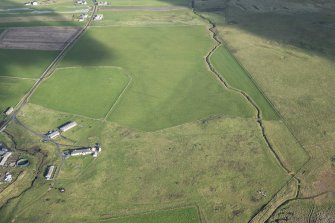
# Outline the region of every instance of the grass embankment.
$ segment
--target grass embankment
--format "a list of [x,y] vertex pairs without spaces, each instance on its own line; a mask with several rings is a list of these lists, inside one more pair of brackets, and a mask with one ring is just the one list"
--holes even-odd
[[[154,27],[148,28],[126,27],[109,29],[101,28],[92,28],[78,43],[64,59],[61,66],[81,66],[85,65],[98,66],[115,65],[129,70],[133,77],[133,82],[118,105],[107,119],[129,127],[145,130],[155,130],[173,126],[212,115],[222,114],[228,117],[251,117],[254,111],[240,95],[224,90],[207,69],[203,57],[211,47],[205,27],[195,26],[185,27]],[[91,44],[90,39],[96,39],[103,47],[98,48]]]
[[279,118],[275,110],[251,79],[243,68],[239,64],[236,60],[224,46],[220,46],[214,53],[211,60],[217,70],[226,80],[231,86],[245,92],[254,100],[261,110],[262,117],[265,119],[264,126],[270,142],[274,147],[277,154],[287,168],[292,171],[296,171],[307,161],[308,157],[305,151],[301,147],[301,146],[291,134],[285,125],[279,121]]
[[212,62],[214,66],[219,72],[226,80],[228,84],[237,89],[241,90],[245,92],[254,100],[261,110],[262,117],[267,120],[275,120],[280,119],[271,105],[264,96],[255,85],[243,68],[239,64],[226,48],[224,46],[220,46],[214,53],[211,58],[211,62]]
[[87,67],[83,68],[76,68],[60,69],[56,70],[52,77],[51,77],[37,89],[30,102],[61,111],[71,113],[78,114],[94,118],[104,118],[107,114],[122,92],[130,80],[123,70],[116,68],[102,68]]

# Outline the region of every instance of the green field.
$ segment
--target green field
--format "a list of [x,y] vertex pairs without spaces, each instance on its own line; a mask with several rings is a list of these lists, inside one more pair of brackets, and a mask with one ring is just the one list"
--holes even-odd
[[[189,26],[185,27],[152,27],[148,28],[126,27],[115,27],[111,29],[99,28],[91,28],[86,35],[78,42],[64,59],[60,67],[89,65],[94,66],[103,66],[110,65],[122,67],[130,72],[133,78],[133,82],[114,111],[109,115],[108,120],[130,127],[145,130],[154,130],[168,127],[199,119],[207,116],[220,114],[230,117],[251,117],[254,111],[240,95],[226,91],[222,87],[208,70],[202,58],[208,51],[212,45],[205,28],[201,26]],[[101,47],[92,46],[90,39],[93,39],[100,43]]]
[[[280,221],[287,217],[287,222],[309,221],[332,222],[334,193],[327,194],[329,201],[324,206],[310,200],[296,200],[276,209],[283,202],[296,196],[308,196],[325,191],[334,191],[333,169],[335,165],[333,150],[335,132],[333,123],[335,84],[333,76],[334,64],[330,59],[282,45],[243,30],[259,24],[258,15],[251,16],[249,20],[238,16],[249,14],[234,8],[221,12],[205,13],[217,23],[216,30],[225,43],[213,52],[210,60],[215,68],[235,91],[224,87],[206,65],[205,57],[216,44],[206,22],[188,9],[161,11],[155,7],[190,5],[190,0],[107,0],[112,6],[100,7],[99,13],[104,13],[104,20],[95,22],[69,51],[58,65],[54,73],[39,86],[29,101],[16,115],[17,121],[9,124],[5,130],[14,137],[17,148],[32,152],[41,150],[49,153],[43,160],[41,172],[36,169],[41,157],[35,157],[30,168],[16,190],[0,195],[0,206],[11,195],[16,195],[36,178],[33,187],[0,209],[0,222],[52,222],[153,223],[248,222],[262,207],[275,213],[260,212],[259,218]],[[41,74],[58,52],[11,50],[0,50],[0,89],[1,109],[15,104]],[[70,157],[61,165],[60,151],[86,146],[93,146],[96,142],[102,146],[102,151],[97,158],[90,156]],[[41,142],[42,134],[69,121],[74,121],[79,124],[50,143]],[[52,4],[38,7],[60,12],[71,12],[73,1],[60,0]],[[46,181],[43,175],[49,165],[53,164],[62,169],[54,180]],[[245,91],[260,109],[263,121],[257,120],[255,108],[236,91]],[[221,0],[194,1],[204,9],[223,5]],[[66,24],[66,21],[36,21],[24,23],[28,26]],[[116,11],[107,11],[114,6],[141,6],[137,12],[123,7]],[[275,156],[274,151],[288,171],[284,171]],[[0,139],[10,141],[9,136],[1,132]],[[11,4],[10,0],[0,3],[4,8]],[[12,4],[22,4],[20,0],[13,0]],[[58,192],[60,187],[66,188],[64,193]],[[268,14],[259,16],[265,20]],[[297,173],[298,180],[291,177]],[[265,27],[258,26],[258,32]]]
[[30,102],[42,105],[46,107],[65,112],[83,115],[94,118],[104,118],[107,114],[122,92],[130,80],[128,76],[121,69],[108,67],[108,68],[85,67],[83,68],[76,68],[60,69],[55,72],[55,74],[42,85],[41,85],[33,96]]
[[160,223],[199,223],[200,221],[198,215],[197,209],[195,208],[184,208],[182,209],[178,209],[174,210],[157,212],[153,213],[150,213],[142,215],[130,217],[117,219],[107,221],[103,221],[101,222],[108,223]]
[[[84,219],[89,222],[93,222],[99,219],[137,215],[146,212],[178,207],[196,203],[201,211],[210,222],[246,222],[254,212],[264,204],[268,202],[272,195],[284,184],[287,179],[286,175],[277,164],[266,146],[253,119],[219,117],[207,119],[160,131],[147,133],[121,127],[115,124],[87,119],[46,109],[29,103],[21,112],[17,118],[36,131],[42,133],[49,129],[60,125],[69,119],[80,123],[77,127],[66,133],[66,137],[75,141],[74,145],[91,145],[99,141],[102,146],[102,153],[96,160],[91,157],[75,157],[67,159],[55,183],[55,189],[47,190],[49,183],[40,177],[35,187],[23,196],[1,210],[2,221],[9,221],[15,218],[17,222],[30,222],[35,219],[39,222],[80,222]],[[59,193],[56,187],[66,187],[66,193]],[[67,140],[59,139],[64,144],[74,143]],[[264,191],[267,196],[260,196],[259,190]],[[8,128],[11,132],[16,129]]]
[[1,100],[0,107],[0,111],[2,111],[6,108],[12,106],[14,107],[20,100],[23,95],[28,91],[35,81],[36,80],[21,79],[2,77],[0,75],[0,102]]
[[59,51],[46,51],[24,50],[0,49],[0,76],[22,77],[27,78],[36,78],[40,77],[43,72],[57,55]]
[[229,51],[223,46],[220,46],[215,52],[211,58],[213,64],[217,70],[226,80],[231,86],[237,89],[241,90],[245,92],[254,100],[261,110],[262,115],[265,119],[270,120],[275,120],[279,118],[275,111],[271,105],[257,88],[248,75],[238,63],[231,55]]

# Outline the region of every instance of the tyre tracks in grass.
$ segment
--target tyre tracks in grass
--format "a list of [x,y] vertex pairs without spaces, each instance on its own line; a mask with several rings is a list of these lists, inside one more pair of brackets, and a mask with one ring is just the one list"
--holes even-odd
[[[257,104],[251,97],[248,93],[240,89],[231,86],[224,78],[215,68],[211,61],[211,57],[214,53],[219,47],[224,45],[222,40],[219,39],[217,30],[216,29],[216,24],[209,19],[198,12],[195,7],[195,0],[192,0],[192,7],[193,13],[208,23],[210,27],[208,29],[211,34],[211,36],[215,43],[214,47],[211,49],[205,57],[205,62],[209,69],[218,81],[228,90],[236,93],[242,96],[256,112],[256,122],[260,129],[262,137],[267,147],[275,159],[277,163],[281,168],[290,178],[290,180],[284,184],[276,194],[274,194],[269,202],[256,211],[254,215],[250,218],[249,223],[260,222],[266,222],[277,209],[284,203],[289,200],[298,198],[300,191],[300,185],[301,181],[283,162],[278,154],[273,147],[266,133],[265,127],[263,123],[262,114],[261,110]],[[286,199],[282,202],[279,202],[280,204],[273,207],[272,204],[276,202],[281,201],[278,196],[279,193],[284,190],[288,187],[290,181],[294,181],[293,182],[295,189],[293,197]],[[274,109],[273,105],[270,101],[270,104],[278,115],[282,117],[276,109]],[[307,152],[309,159],[302,165],[304,166],[310,159],[309,155]],[[260,91],[267,101],[269,101],[267,97],[265,97],[262,91]],[[297,140],[295,136],[294,136],[290,130],[291,135]],[[302,146],[299,141],[297,141],[301,147],[305,150]],[[255,84],[253,79],[250,80]],[[260,88],[256,85],[255,85],[258,89]]]

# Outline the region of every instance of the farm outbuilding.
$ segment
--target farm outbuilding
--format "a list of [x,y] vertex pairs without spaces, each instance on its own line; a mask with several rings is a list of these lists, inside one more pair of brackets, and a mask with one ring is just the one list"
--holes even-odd
[[68,151],[66,153],[67,156],[78,156],[82,155],[83,156],[87,155],[91,155],[96,158],[101,151],[101,146],[99,144],[95,144],[97,145],[93,147],[85,147]]
[[9,115],[14,111],[13,107],[8,107],[4,112],[4,114],[8,116]]
[[2,158],[0,164],[0,166],[4,166],[7,160],[12,154],[12,152],[6,152]]
[[80,149],[76,149],[72,151],[71,151],[70,155],[72,156],[87,155],[92,155],[93,153],[92,149],[90,148],[82,148]]
[[49,138],[52,139],[57,137],[61,134],[60,133],[59,131],[52,131],[50,132],[49,132],[45,135]]
[[94,21],[98,21],[103,19],[103,14],[97,14],[99,15],[95,15],[93,18]]
[[55,166],[51,165],[53,166],[50,166],[46,175],[46,177],[45,175],[46,180],[51,180],[53,175],[54,169],[55,171]]
[[63,125],[59,128],[60,131],[65,132],[78,125],[77,124],[76,122],[69,122]]

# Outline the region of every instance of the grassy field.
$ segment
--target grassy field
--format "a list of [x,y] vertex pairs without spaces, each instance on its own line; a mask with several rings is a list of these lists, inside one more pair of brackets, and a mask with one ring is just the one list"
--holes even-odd
[[[57,112],[30,104],[23,109],[18,118],[33,129],[41,132],[59,125],[69,120],[77,121],[80,125],[67,133],[66,137],[77,140],[74,145],[90,145],[96,142],[100,142],[102,146],[102,153],[96,160],[91,157],[80,157],[67,159],[55,184],[55,189],[47,190],[47,184],[41,176],[36,186],[20,198],[19,202],[15,201],[1,210],[2,221],[7,222],[15,218],[17,222],[29,222],[33,220],[40,222],[79,222],[84,219],[91,222],[103,219],[138,214],[197,203],[207,220],[211,222],[246,222],[256,210],[270,199],[271,195],[281,187],[287,179],[286,175],[276,163],[266,146],[253,119],[231,118],[225,118],[219,117],[207,119],[151,133],[146,133],[121,127],[107,122],[96,121]],[[59,193],[56,187],[66,187],[66,193]],[[64,140],[65,145],[73,142]],[[259,190],[266,195],[260,195]]]
[[161,223],[173,223],[171,222],[178,223],[199,223],[200,221],[198,215],[197,209],[193,207],[194,208],[186,208],[167,211],[156,212],[154,213],[150,213],[142,215],[130,217],[111,220],[103,221],[101,222],[108,223]]
[[0,76],[0,102],[1,100],[0,107],[0,111],[2,111],[6,108],[11,106],[15,106],[20,100],[23,95],[28,91],[35,81],[35,80],[22,79],[18,79],[3,77]]
[[[212,46],[204,26],[188,26],[186,27],[153,27],[147,28],[129,27],[123,28],[115,27],[111,29],[99,28],[91,28],[88,32],[68,54],[60,66],[80,66],[84,65],[97,66],[113,65],[124,68],[130,72],[133,78],[133,82],[118,105],[107,119],[125,126],[146,130],[154,130],[172,126],[199,119],[207,116],[221,114],[230,117],[249,117],[253,115],[253,110],[242,97],[234,93],[225,91],[219,83],[214,79],[212,74],[207,70],[203,57]],[[101,48],[91,45],[90,39],[94,39],[101,44]]]
[[60,69],[55,72],[54,75],[41,85],[33,96],[31,102],[60,111],[78,114],[94,118],[104,118],[125,88],[130,81],[130,79],[124,71],[118,68],[82,67],[84,68],[76,68]]
[[[31,101],[18,113],[18,119],[38,133],[44,133],[68,121],[75,121],[79,124],[55,141],[72,147],[60,146],[62,150],[82,146],[91,146],[98,142],[102,145],[102,153],[97,157],[72,157],[66,160],[56,181],[45,182],[41,172],[33,188],[0,210],[1,222],[106,222],[110,223],[171,222],[199,222],[198,210],[194,208],[179,208],[196,204],[205,222],[246,222],[263,206],[269,202],[274,194],[285,185],[289,177],[278,164],[265,142],[255,118],[255,110],[239,94],[225,90],[209,71],[204,61],[204,57],[214,45],[206,26],[186,10],[169,12],[106,12],[106,20],[93,25],[114,27],[91,27],[66,56],[55,73],[38,88]],[[306,67],[299,70],[309,78],[320,79],[329,92],[330,97],[322,99],[329,103],[332,94],[330,75],[326,71],[332,71],[332,66],[324,61],[315,64],[313,58],[289,49],[274,46],[228,26],[218,26],[233,53],[251,73],[257,82],[288,121],[295,124],[303,118],[299,112],[302,107],[305,112],[311,105],[332,111],[329,106],[310,96],[311,92],[322,95],[323,90],[313,91],[302,88],[313,81],[292,76],[293,64],[290,71],[285,66],[294,58],[300,61],[307,58],[311,65],[303,63]],[[308,157],[247,74],[225,48],[220,47],[210,60],[231,85],[248,93],[262,110],[266,132],[272,145],[285,165],[292,171],[297,171],[304,163]],[[327,112],[309,117],[308,125],[300,126],[290,125],[294,131],[303,130],[298,135],[301,142],[313,142],[308,133],[317,132],[316,138],[324,139],[329,147],[320,156],[328,166],[327,157],[331,153],[333,133],[331,114]],[[20,148],[44,147],[49,154],[45,165],[60,164],[57,151],[53,144],[42,144],[38,136],[26,136],[27,130],[13,123],[8,129],[18,138]],[[184,1],[169,1],[147,0],[130,1],[111,0],[112,5],[166,6],[187,3]],[[327,65],[321,78],[304,72],[316,65]],[[301,175],[313,172],[317,179],[333,176],[327,172],[319,176],[314,164],[302,170]],[[130,83],[107,117],[108,112],[131,78]],[[16,67],[7,66],[6,71],[14,76]],[[322,114],[330,117],[328,125],[320,119]],[[308,188],[304,185],[302,195],[309,194]],[[60,193],[57,187],[65,187],[66,193]],[[329,180],[323,187],[328,189],[332,186]],[[285,59],[279,67],[274,63]],[[89,118],[105,118],[110,122]],[[251,48],[250,41],[257,41]],[[296,190],[293,184],[289,192]],[[304,97],[295,100],[296,95]],[[307,93],[311,98],[304,98]],[[129,27],[149,25],[146,27]]]
[[22,77],[25,78],[38,78],[57,55],[59,53],[56,51],[44,51],[24,50],[0,49],[0,76]]

